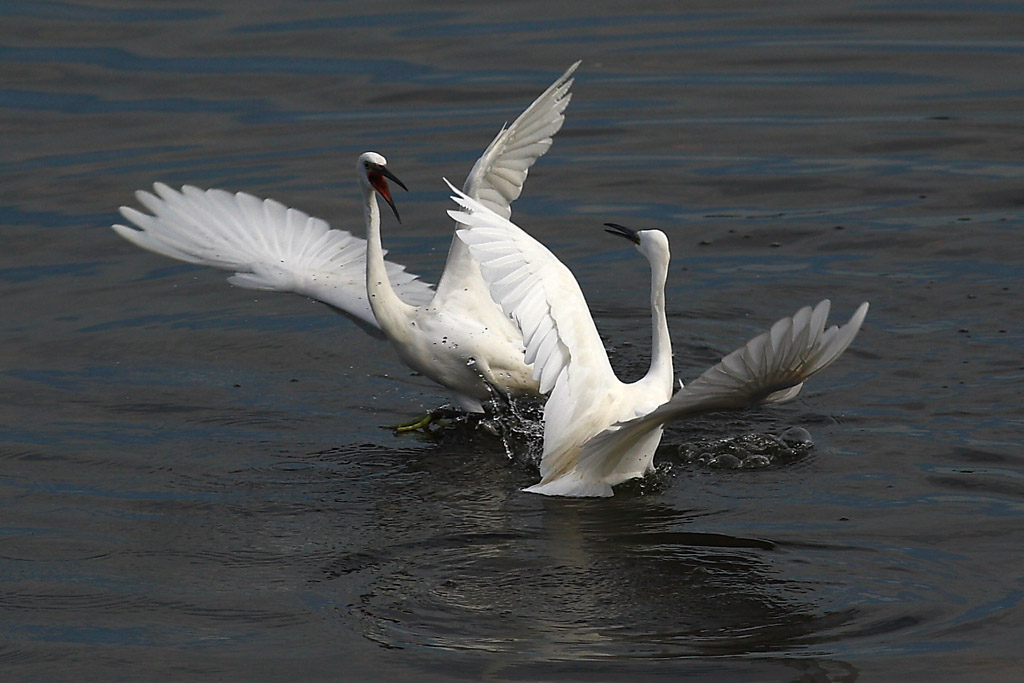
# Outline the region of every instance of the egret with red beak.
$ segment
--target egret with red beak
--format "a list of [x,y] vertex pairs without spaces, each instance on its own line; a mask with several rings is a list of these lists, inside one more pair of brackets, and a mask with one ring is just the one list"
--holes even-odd
[[[270,199],[262,200],[248,194],[184,186],[180,192],[157,182],[154,193],[138,191],[135,196],[153,215],[123,206],[120,212],[137,227],[113,225],[120,236],[143,248],[187,262],[234,271],[228,282],[247,289],[290,292],[320,301],[351,318],[374,336],[391,338],[399,355],[410,367],[451,390],[460,409],[478,413],[492,396],[535,392],[536,385],[522,360],[520,333],[492,301],[476,264],[462,240],[453,235],[446,265],[436,289],[392,261],[384,261],[377,232],[376,247],[343,230],[333,229],[324,221]],[[549,149],[563,122],[577,61],[549,87],[510,125],[501,129],[476,162],[464,183],[464,190],[502,216],[511,216],[511,203],[519,197],[531,166]],[[367,154],[360,157],[358,171],[363,188],[382,197],[399,217],[387,180],[405,188],[387,169],[382,156]],[[366,196],[366,221],[378,215]],[[429,419],[407,424],[412,427],[426,425]],[[372,265],[366,257],[372,253],[376,260]]]

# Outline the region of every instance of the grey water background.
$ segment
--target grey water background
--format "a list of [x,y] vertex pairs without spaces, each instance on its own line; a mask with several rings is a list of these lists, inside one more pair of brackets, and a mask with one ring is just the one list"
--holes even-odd
[[[0,349],[0,676],[5,680],[617,680],[1017,680],[1021,667],[1024,481],[1022,452],[1024,4],[1008,2],[641,2],[376,3],[208,0],[201,2],[0,2],[0,284],[5,304]],[[158,180],[268,195],[361,234],[353,161],[367,148],[382,152],[411,190],[396,197],[405,222],[383,226],[392,258],[434,282],[451,238],[442,175],[460,182],[493,134],[577,58],[583,58],[564,129],[530,176],[513,218],[554,250],[577,274],[620,375],[638,377],[649,362],[648,269],[636,252],[601,232],[603,221],[663,229],[674,247],[667,297],[678,375],[688,380],[776,319],[830,296],[837,321],[867,299],[873,306],[855,345],[790,404],[673,425],[665,435],[655,475],[607,500],[549,499],[520,492],[538,476],[522,447],[467,427],[432,437],[394,434],[378,427],[445,403],[447,396],[346,320],[303,298],[232,289],[220,274],[139,251],[107,229],[134,191]],[[760,469],[717,470],[685,453],[725,451],[795,426],[808,430],[815,447]]]

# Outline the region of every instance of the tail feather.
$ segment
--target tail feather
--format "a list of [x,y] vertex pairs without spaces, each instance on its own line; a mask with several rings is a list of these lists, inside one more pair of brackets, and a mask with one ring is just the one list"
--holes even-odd
[[609,497],[613,495],[612,487],[608,483],[588,480],[575,470],[563,476],[554,479],[546,483],[539,483],[522,490],[526,492],[550,496],[577,497]]

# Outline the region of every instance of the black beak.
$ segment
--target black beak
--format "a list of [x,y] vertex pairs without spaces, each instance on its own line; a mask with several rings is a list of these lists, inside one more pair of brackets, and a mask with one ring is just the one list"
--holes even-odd
[[622,237],[623,237],[638,245],[640,244],[639,231],[614,223],[605,223],[605,226],[611,229],[606,229],[607,233]]
[[386,178],[392,181],[402,188],[403,190],[408,191],[408,189],[400,179],[396,176],[385,166],[380,166],[375,169],[382,175]]

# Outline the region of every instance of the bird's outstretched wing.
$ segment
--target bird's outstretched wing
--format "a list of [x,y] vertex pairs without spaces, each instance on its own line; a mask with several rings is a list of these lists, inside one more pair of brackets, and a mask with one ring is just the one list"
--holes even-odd
[[825,299],[812,308],[804,307],[793,316],[778,320],[770,330],[759,335],[728,355],[679,392],[661,409],[670,420],[695,410],[722,409],[740,409],[760,403],[780,403],[794,399],[806,380],[832,363],[847,349],[858,333],[868,311],[868,302],[862,303],[843,327],[824,327],[830,308],[830,301]]
[[[179,192],[157,182],[154,193],[139,191],[135,195],[152,216],[130,207],[121,207],[121,214],[135,226],[113,225],[113,229],[128,241],[153,252],[190,263],[235,271],[228,281],[242,288],[296,293],[322,302],[347,315],[376,336],[381,336],[365,294],[365,240],[346,231],[333,229],[324,221],[270,199],[260,199],[249,194],[185,187]],[[568,92],[578,61],[509,126],[497,135],[474,166],[466,182],[467,191],[505,215],[510,215],[510,203],[519,196],[530,166],[549,148],[564,119],[563,113],[571,98]],[[393,287],[406,304],[423,305],[434,296],[434,289],[398,264],[387,262],[387,271]],[[452,245],[464,250],[462,243]]]
[[551,453],[560,451],[563,442],[578,438],[579,429],[586,429],[576,412],[594,404],[618,380],[613,371],[583,294],[574,276],[545,246],[506,219],[449,185],[463,211],[448,211],[453,219],[466,226],[457,233],[469,246],[494,299],[517,324],[523,334],[526,364],[533,364],[533,375],[539,381],[541,394],[551,393],[544,410],[545,431],[544,448],[545,458]]
[[[507,220],[511,215],[511,203],[520,196],[529,171],[536,161],[547,152],[553,142],[553,137],[561,128],[564,122],[564,112],[571,100],[572,75],[581,62],[577,61],[525,109],[510,126],[502,128],[475,163],[463,186],[465,194]],[[463,292],[474,292],[486,290],[475,261],[471,256],[465,242],[455,234],[452,239],[444,270],[437,285],[438,300],[443,302],[452,297],[461,297]],[[456,229],[470,227],[457,224]]]
[[826,298],[813,308],[803,307],[794,316],[780,319],[767,331],[750,340],[675,394],[670,400],[649,414],[617,425],[590,439],[583,447],[578,466],[582,470],[602,467],[611,459],[620,457],[654,429],[670,421],[705,412],[742,409],[761,403],[781,403],[795,398],[805,381],[832,363],[846,350],[858,333],[868,311],[868,302],[862,303],[844,326],[824,328],[831,304]]
[[511,216],[511,203],[519,197],[530,168],[552,145],[553,137],[563,126],[564,112],[571,99],[572,75],[581,62],[577,61],[548,88],[508,127],[503,127],[474,165],[462,188],[466,194],[506,219]]
[[[187,185],[179,192],[161,183],[155,183],[155,194],[139,190],[135,197],[153,216],[130,207],[120,207],[122,215],[137,226],[114,225],[113,229],[124,238],[142,248],[189,263],[236,271],[228,281],[242,288],[296,293],[323,302],[374,330],[379,328],[366,298],[365,273],[365,240],[342,230],[333,229],[324,221],[270,199],[261,199],[245,193],[234,194],[218,189],[204,190]],[[398,264],[387,262],[388,275],[395,290],[408,304],[419,305],[430,300],[434,290]]]

